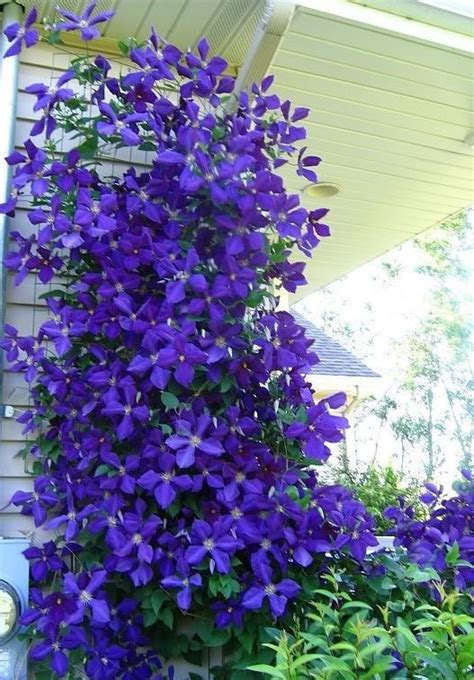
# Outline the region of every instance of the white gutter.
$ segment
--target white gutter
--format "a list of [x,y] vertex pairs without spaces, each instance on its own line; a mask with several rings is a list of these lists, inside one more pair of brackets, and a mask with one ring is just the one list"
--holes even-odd
[[[0,203],[5,203],[10,194],[10,181],[11,173],[10,168],[4,159],[13,151],[16,116],[19,64],[19,54],[2,60],[0,69]],[[0,337],[2,336],[5,321],[7,273],[3,265],[4,257],[8,247],[9,219],[1,213],[0,218]],[[5,28],[14,22],[22,22],[23,8],[15,2],[8,2],[2,6],[2,47],[1,52],[2,58],[9,44],[3,35]],[[4,369],[3,365],[4,359],[3,353],[0,349],[0,417],[4,415],[2,403],[3,377]]]
[[409,38],[430,42],[442,47],[472,54],[474,53],[474,38],[456,32],[404,17],[344,0],[298,0],[298,6],[327,14],[336,18],[367,25],[376,29],[397,33]]
[[239,70],[234,89],[234,93],[237,97],[245,89],[254,82],[258,83],[265,77],[274,59],[280,44],[291,22],[295,7],[296,0],[265,0],[262,16],[244,62]]

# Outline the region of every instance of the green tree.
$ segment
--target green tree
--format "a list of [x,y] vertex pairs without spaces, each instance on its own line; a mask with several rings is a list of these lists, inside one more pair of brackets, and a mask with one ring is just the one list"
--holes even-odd
[[[417,239],[384,257],[383,261],[373,262],[324,290],[300,306],[331,335],[340,339],[346,346],[385,376],[392,376],[384,394],[363,400],[351,415],[356,451],[341,450],[340,464],[347,473],[365,461],[366,465],[395,460],[401,473],[417,471],[425,477],[435,478],[448,467],[452,471],[455,466],[474,469],[473,443],[474,383],[472,363],[473,351],[472,271],[473,229],[466,213],[459,213]],[[396,303],[387,312],[388,298]]]

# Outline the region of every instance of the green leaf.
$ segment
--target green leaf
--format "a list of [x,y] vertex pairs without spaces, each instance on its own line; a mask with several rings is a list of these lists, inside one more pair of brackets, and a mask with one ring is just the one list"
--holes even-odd
[[455,565],[459,557],[460,552],[458,543],[454,541],[454,543],[447,553],[446,556],[446,561],[450,566]]
[[65,291],[58,289],[53,289],[39,295],[38,294],[38,299],[47,299],[57,297],[63,298],[67,293]]
[[88,159],[88,158],[92,159],[96,154],[98,147],[98,136],[95,134],[89,137],[81,144],[80,144],[78,148],[81,156],[81,158]]
[[111,470],[110,466],[106,464],[100,464],[96,469],[94,473],[94,477],[100,476],[104,474],[108,474]]
[[129,55],[130,51],[130,45],[125,42],[121,40],[117,43],[118,48],[122,55],[127,56]]
[[355,608],[371,610],[372,608],[371,606],[364,602],[362,601],[354,600],[344,604],[341,608],[342,611],[347,610],[345,609]]
[[164,609],[164,610],[160,612],[159,619],[164,625],[171,629],[172,629],[173,625],[174,616],[172,610],[170,609]]
[[149,627],[153,625],[157,622],[157,615],[151,610],[146,610],[143,615],[144,626],[145,628]]
[[228,375],[226,375],[220,380],[219,384],[220,390],[223,394],[224,393],[228,392],[233,386],[234,385],[234,381],[232,377]]
[[157,590],[152,593],[151,598],[151,603],[153,611],[158,617],[161,607],[166,599],[166,594],[162,591]]
[[248,670],[255,672],[261,673],[272,676],[274,678],[278,678],[282,680],[285,680],[285,676],[282,671],[279,670],[266,664],[256,664],[258,665],[248,667],[247,671]]
[[160,397],[163,404],[167,410],[174,410],[178,408],[180,403],[178,398],[173,393],[169,392],[161,392]]

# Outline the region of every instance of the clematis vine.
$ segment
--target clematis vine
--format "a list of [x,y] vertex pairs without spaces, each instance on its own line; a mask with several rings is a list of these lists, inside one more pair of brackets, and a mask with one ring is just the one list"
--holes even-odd
[[[171,45],[153,30],[146,44],[120,44],[129,65],[116,74],[110,59],[87,51],[51,84],[36,83],[26,88],[39,117],[22,151],[15,151],[6,159],[12,168],[11,194],[0,210],[12,218],[12,249],[4,259],[17,284],[35,275],[45,292],[47,318],[34,335],[24,336],[9,324],[1,343],[13,371],[24,375],[32,403],[18,419],[32,440],[27,446],[35,471],[33,490],[17,491],[10,501],[37,526],[52,532],[46,543],[26,550],[34,588],[22,622],[32,627],[31,659],[46,677],[64,677],[77,665],[88,678],[129,680],[165,677],[156,653],[167,634],[180,637],[180,613],[201,617],[203,631],[226,636],[238,645],[242,626],[259,617],[262,625],[291,613],[307,576],[315,577],[333,559],[347,558],[356,570],[373,540],[373,520],[347,490],[320,484],[313,466],[328,459],[331,445],[341,440],[348,422],[336,413],[345,401],[341,394],[318,401],[305,375],[318,358],[292,314],[278,309],[280,289],[292,292],[305,283],[303,262],[293,261],[296,253],[310,254],[327,234],[324,209],[308,212],[285,188],[278,169],[294,160],[297,174],[314,182],[318,158],[301,147],[307,110],[270,93],[271,77],[248,93],[236,93],[222,57],[211,55],[208,40],[200,40],[194,52]],[[94,39],[111,15],[90,2],[80,16],[61,8],[48,42],[58,41],[57,31],[77,31],[86,42]],[[7,28],[8,56],[38,41],[33,9],[23,25]],[[133,166],[115,164],[111,176],[99,166],[104,159],[113,159],[125,148],[134,153]],[[28,234],[15,224],[20,210],[27,209]],[[47,137],[45,145],[30,138],[41,133]]]

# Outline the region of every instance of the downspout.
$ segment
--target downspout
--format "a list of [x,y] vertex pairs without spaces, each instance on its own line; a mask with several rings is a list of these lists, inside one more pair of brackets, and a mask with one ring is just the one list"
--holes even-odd
[[[8,44],[3,33],[6,27],[16,22],[22,23],[23,8],[15,2],[8,2],[2,6],[2,46],[1,53],[2,57],[0,77],[0,203],[6,202],[10,194],[11,169],[4,159],[13,151],[16,119],[18,80],[20,57],[16,55],[3,59]],[[7,274],[3,261],[8,248],[9,230],[9,219],[5,214],[0,214],[0,337],[3,337],[6,309],[6,296]],[[0,418],[5,415],[5,407],[3,401],[4,353],[0,349]]]
[[239,70],[233,92],[235,98],[229,108],[235,106],[239,94],[254,82],[260,82],[266,75],[274,59],[280,44],[291,22],[294,12],[296,0],[265,0],[260,21],[244,62]]

